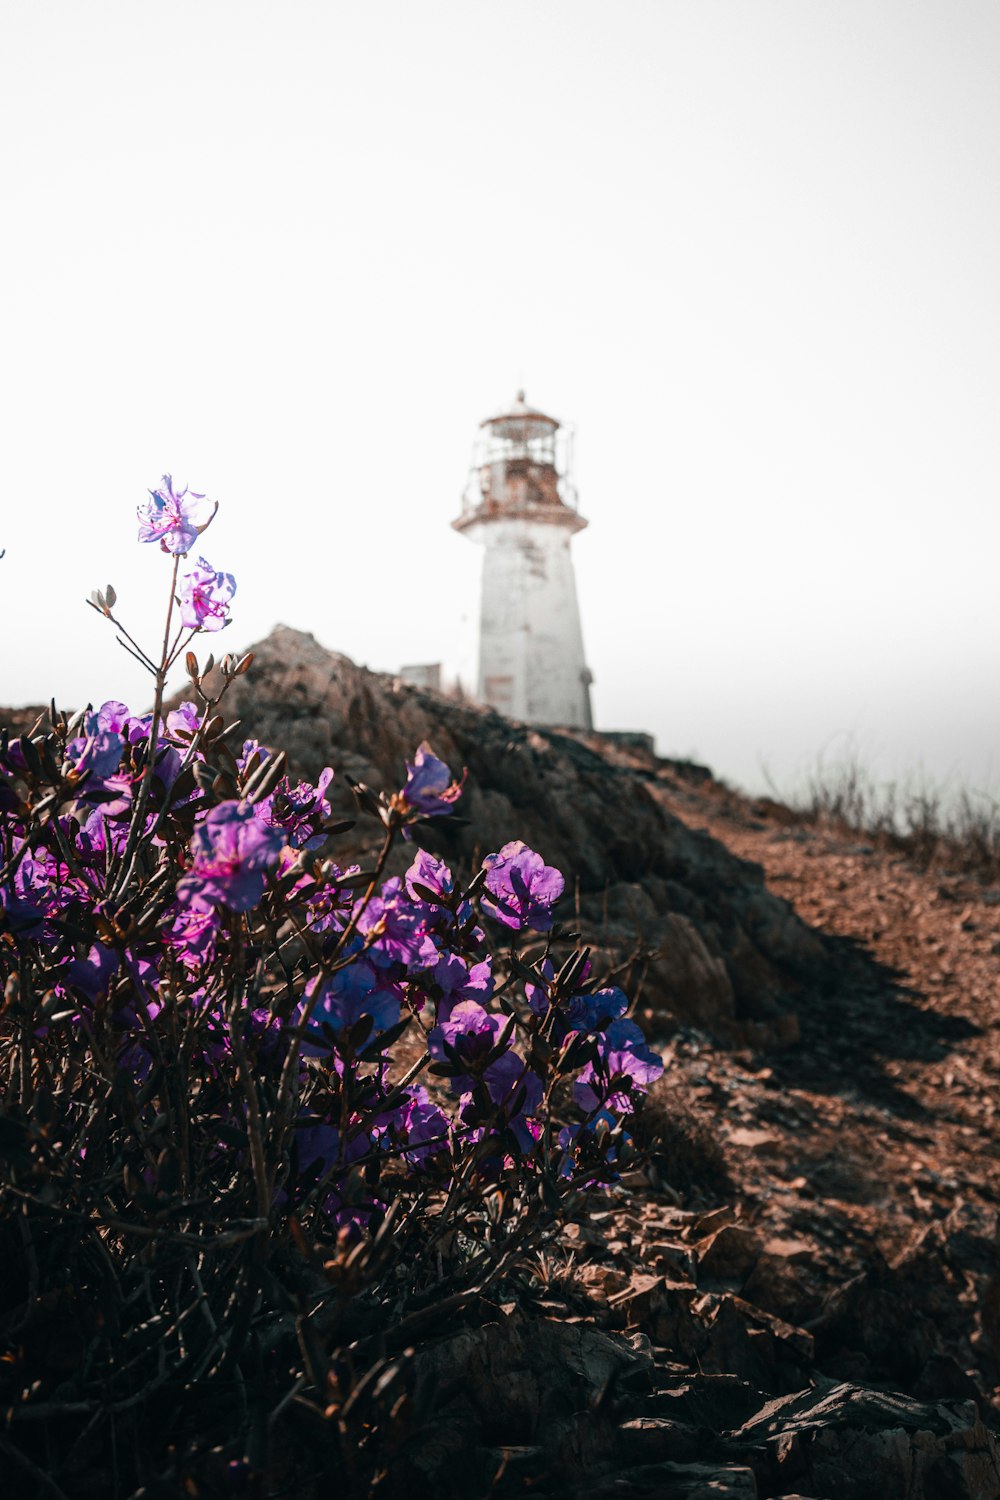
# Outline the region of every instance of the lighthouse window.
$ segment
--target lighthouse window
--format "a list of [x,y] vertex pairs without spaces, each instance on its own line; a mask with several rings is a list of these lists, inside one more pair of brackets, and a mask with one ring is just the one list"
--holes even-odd
[[502,708],[509,706],[513,699],[513,675],[488,675],[485,679],[484,686],[485,690],[484,695],[486,702],[495,707]]

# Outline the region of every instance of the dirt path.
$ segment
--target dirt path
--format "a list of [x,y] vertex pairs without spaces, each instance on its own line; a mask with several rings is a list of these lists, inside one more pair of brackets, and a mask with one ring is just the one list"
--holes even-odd
[[[914,1376],[907,1329],[929,1317],[959,1370],[971,1371],[1000,1398],[1000,1286],[996,1275],[1000,1194],[1000,892],[985,891],[972,881],[919,872],[887,853],[790,822],[782,809],[763,813],[718,789],[675,786],[672,810],[763,869],[768,886],[835,945],[841,976],[828,990],[803,992],[797,1007],[801,1028],[800,1044],[766,1058],[717,1051],[680,1036],[675,1045],[675,1063],[695,1099],[717,1122],[747,1223],[758,1232],[766,1250],[743,1289],[745,1296],[794,1322],[815,1320],[824,1294],[836,1297],[853,1275],[861,1280],[851,1315],[871,1321],[874,1373]],[[883,1319],[887,1296],[901,1304]]]

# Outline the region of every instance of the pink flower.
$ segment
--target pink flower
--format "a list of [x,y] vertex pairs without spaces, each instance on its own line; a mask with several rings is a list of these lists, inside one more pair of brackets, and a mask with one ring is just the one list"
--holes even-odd
[[454,781],[448,766],[433,754],[429,744],[425,741],[418,747],[413,764],[407,763],[407,782],[400,795],[407,807],[426,817],[449,814],[461,794],[465,779],[464,775],[461,783]]
[[233,575],[215,571],[204,558],[199,558],[195,567],[181,577],[177,596],[181,609],[182,624],[188,628],[217,632],[229,623],[229,602],[237,590]]
[[177,884],[177,899],[199,912],[208,912],[217,905],[224,905],[234,911],[249,911],[259,903],[265,888],[267,870],[276,863],[284,843],[283,832],[265,827],[255,816],[253,807],[243,802],[227,801],[214,806],[195,830],[191,840],[192,861],[189,873]]
[[516,930],[527,926],[539,932],[549,931],[553,924],[552,907],[564,893],[564,878],[557,869],[545,865],[541,857],[521,841],[507,843],[498,853],[489,854],[482,863],[487,872],[485,884],[488,894],[482,898],[484,909],[499,922]]
[[186,486],[181,491],[175,491],[171,475],[164,475],[159,490],[150,491],[150,499],[136,510],[140,524],[138,538],[140,542],[160,542],[162,550],[172,554],[186,554],[214,516],[215,507],[202,495],[189,490]]

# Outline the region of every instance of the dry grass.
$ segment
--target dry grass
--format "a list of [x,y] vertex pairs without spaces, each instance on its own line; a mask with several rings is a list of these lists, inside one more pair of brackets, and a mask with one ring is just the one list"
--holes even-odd
[[936,868],[974,876],[988,883],[1000,882],[1000,801],[988,794],[964,789],[952,796],[925,780],[908,783],[878,782],[856,757],[831,766],[820,763],[808,779],[805,792],[788,803],[804,820],[860,836],[882,847],[904,854],[922,869]]

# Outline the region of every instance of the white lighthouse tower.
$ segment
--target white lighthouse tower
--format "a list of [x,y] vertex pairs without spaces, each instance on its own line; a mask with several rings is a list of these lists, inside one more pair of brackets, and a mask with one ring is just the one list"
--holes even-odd
[[532,723],[591,729],[590,674],[585,663],[570,544],[572,536],[589,524],[579,514],[571,478],[569,443],[559,421],[527,406],[522,390],[509,409],[482,422],[460,516],[453,528],[484,544],[478,698],[508,715]]

